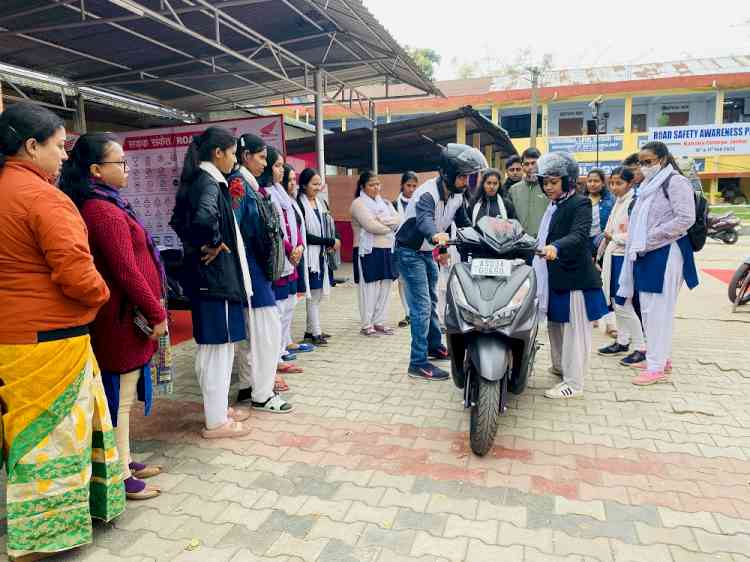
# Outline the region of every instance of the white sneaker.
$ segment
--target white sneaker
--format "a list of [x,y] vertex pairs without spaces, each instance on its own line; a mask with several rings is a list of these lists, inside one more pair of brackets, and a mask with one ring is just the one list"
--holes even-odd
[[579,391],[572,388],[566,382],[562,382],[546,391],[544,395],[548,398],[553,399],[564,399],[583,398],[583,391]]

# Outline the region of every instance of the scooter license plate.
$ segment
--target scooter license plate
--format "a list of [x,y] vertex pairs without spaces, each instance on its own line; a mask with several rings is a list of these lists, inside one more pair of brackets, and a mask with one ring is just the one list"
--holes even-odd
[[471,263],[471,272],[472,276],[482,276],[505,277],[509,277],[512,272],[512,260],[494,259],[474,258]]

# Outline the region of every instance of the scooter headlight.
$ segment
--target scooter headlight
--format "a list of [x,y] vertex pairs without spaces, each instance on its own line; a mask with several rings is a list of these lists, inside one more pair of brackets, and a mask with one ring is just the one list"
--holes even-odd
[[483,316],[468,303],[460,283],[456,280],[456,290],[453,292],[455,301],[458,306],[464,321],[472,325],[480,331],[491,331],[510,324],[519,310],[531,289],[531,283],[529,279],[526,279],[516,292],[508,305],[497,311],[491,316]]

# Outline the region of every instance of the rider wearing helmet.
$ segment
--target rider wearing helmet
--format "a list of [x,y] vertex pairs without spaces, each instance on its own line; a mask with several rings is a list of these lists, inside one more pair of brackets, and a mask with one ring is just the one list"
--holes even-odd
[[538,175],[550,203],[542,219],[537,240],[539,255],[534,260],[540,313],[547,316],[552,364],[551,373],[562,377],[563,381],[547,391],[544,396],[555,399],[575,398],[582,395],[591,349],[591,323],[609,312],[602,289],[602,282],[591,257],[589,241],[592,211],[591,200],[575,191],[579,173],[577,162],[571,155],[564,153],[549,153],[538,160]]
[[447,349],[443,346],[437,312],[437,292],[438,270],[433,253],[437,245],[440,263],[447,264],[448,256],[445,244],[449,238],[446,231],[454,221],[458,227],[470,226],[463,195],[469,183],[469,176],[480,172],[488,166],[486,160],[480,151],[467,145],[451,143],[442,149],[439,176],[424,183],[412,196],[405,212],[404,221],[396,234],[395,253],[397,267],[405,286],[408,306],[410,313],[412,342],[409,369],[410,376],[427,380],[446,380],[449,376],[447,372],[429,363],[428,358],[448,359]]

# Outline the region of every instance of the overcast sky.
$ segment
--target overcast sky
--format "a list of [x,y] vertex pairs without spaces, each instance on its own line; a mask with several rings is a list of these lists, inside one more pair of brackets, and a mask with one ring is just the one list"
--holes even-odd
[[544,0],[535,2],[511,2],[500,0],[363,0],[366,6],[400,43],[420,47],[431,47],[440,53],[442,60],[436,79],[456,78],[452,59],[470,62],[489,51],[493,56],[511,58],[519,48],[532,47],[537,57],[550,52],[556,68],[651,62],[734,54],[750,55],[750,0],[715,0],[692,3],[674,0],[626,3],[613,1],[571,0],[552,3]]

